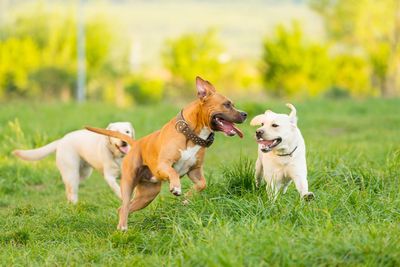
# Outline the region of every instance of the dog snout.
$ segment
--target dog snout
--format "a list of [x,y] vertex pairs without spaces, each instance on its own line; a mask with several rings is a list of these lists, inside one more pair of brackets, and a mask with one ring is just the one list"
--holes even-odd
[[256,131],[256,136],[258,139],[263,137],[264,131],[260,129]]
[[121,145],[122,147],[126,147],[128,145],[127,142],[123,141],[122,141]]
[[240,115],[241,115],[243,120],[245,120],[247,117],[247,113],[242,111],[241,110]]

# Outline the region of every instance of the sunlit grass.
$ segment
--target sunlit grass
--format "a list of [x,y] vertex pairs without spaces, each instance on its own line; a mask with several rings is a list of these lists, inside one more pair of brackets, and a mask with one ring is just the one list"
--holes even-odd
[[[132,214],[129,219],[129,231],[125,233],[116,232],[118,201],[98,173],[80,184],[80,203],[76,206],[67,205],[63,186],[52,157],[37,163],[27,163],[14,159],[10,154],[13,148],[41,145],[85,125],[105,126],[111,121],[132,121],[139,137],[159,128],[179,111],[180,107],[164,105],[123,109],[91,103],[85,105],[65,104],[12,103],[0,106],[0,262],[5,265],[70,265],[185,266],[249,266],[284,265],[302,266],[319,265],[343,265],[396,266],[400,264],[400,248],[398,235],[400,231],[400,134],[400,102],[396,100],[374,100],[355,102],[349,100],[333,101],[320,100],[297,103],[299,123],[307,144],[310,189],[317,195],[315,201],[308,203],[302,202],[293,186],[274,202],[269,201],[264,188],[255,189],[252,178],[253,165],[257,153],[253,137],[254,129],[246,124],[242,126],[245,136],[243,140],[217,135],[215,144],[208,150],[205,165],[208,188],[201,194],[195,195],[188,206],[183,205],[181,199],[173,196],[166,190],[145,210]],[[238,107],[250,112],[250,117],[269,108],[280,112],[287,112],[283,102],[274,101],[266,104],[238,103]],[[183,178],[185,192],[191,185],[188,179]]]

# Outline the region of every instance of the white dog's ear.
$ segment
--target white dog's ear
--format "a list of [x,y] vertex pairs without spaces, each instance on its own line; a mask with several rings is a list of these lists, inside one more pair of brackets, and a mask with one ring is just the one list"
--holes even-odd
[[134,138],[135,140],[135,131],[131,123],[129,123],[129,126],[131,130],[133,140]]
[[293,124],[297,125],[297,113],[296,109],[292,104],[288,103],[285,105],[291,109],[291,111],[289,115],[290,120]]
[[252,119],[250,123],[251,126],[257,126],[262,124],[263,118],[264,115],[258,115]]
[[111,130],[113,123],[112,123],[108,124],[109,125],[105,128],[108,130]]

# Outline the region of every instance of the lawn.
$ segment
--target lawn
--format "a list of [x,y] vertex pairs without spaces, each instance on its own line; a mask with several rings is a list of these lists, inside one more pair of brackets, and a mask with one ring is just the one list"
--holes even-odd
[[[168,192],[166,184],[161,195],[145,210],[132,214],[129,219],[129,231],[125,233],[116,231],[118,201],[98,172],[80,184],[79,205],[73,206],[66,203],[63,184],[56,169],[53,156],[37,163],[23,162],[9,155],[15,147],[29,148],[42,145],[84,125],[105,126],[112,121],[132,121],[138,138],[159,128],[179,111],[180,107],[172,105],[140,106],[123,109],[96,103],[81,105],[74,104],[15,102],[0,105],[0,264],[5,266],[14,265],[53,265],[176,266],[286,266],[337,265],[400,266],[400,100],[372,100],[359,101],[342,100],[319,100],[296,103],[300,127],[306,140],[310,190],[315,193],[316,199],[309,203],[301,201],[293,185],[275,202],[269,201],[264,188],[254,189],[252,174],[257,151],[253,137],[254,129],[246,123],[241,127],[245,134],[245,139],[229,138],[218,133],[215,142],[206,155],[205,168],[208,187],[204,192],[193,197],[189,206],[183,205],[181,199]],[[269,108],[280,112],[288,112],[283,102],[273,101],[265,103],[237,103],[238,107],[248,111],[251,117]],[[183,178],[185,192],[190,185],[187,178]]]

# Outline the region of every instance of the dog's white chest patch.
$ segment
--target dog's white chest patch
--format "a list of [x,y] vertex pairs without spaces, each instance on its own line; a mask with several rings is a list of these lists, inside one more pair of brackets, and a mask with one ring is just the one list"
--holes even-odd
[[[196,156],[201,147],[202,146],[196,145],[192,147],[189,147],[185,150],[180,150],[181,154],[181,156],[179,160],[173,165],[173,167],[179,174],[181,176],[185,175],[196,162],[197,160]],[[206,139],[209,135],[211,133],[209,129],[205,127],[201,130],[201,131],[199,135],[202,139]]]

